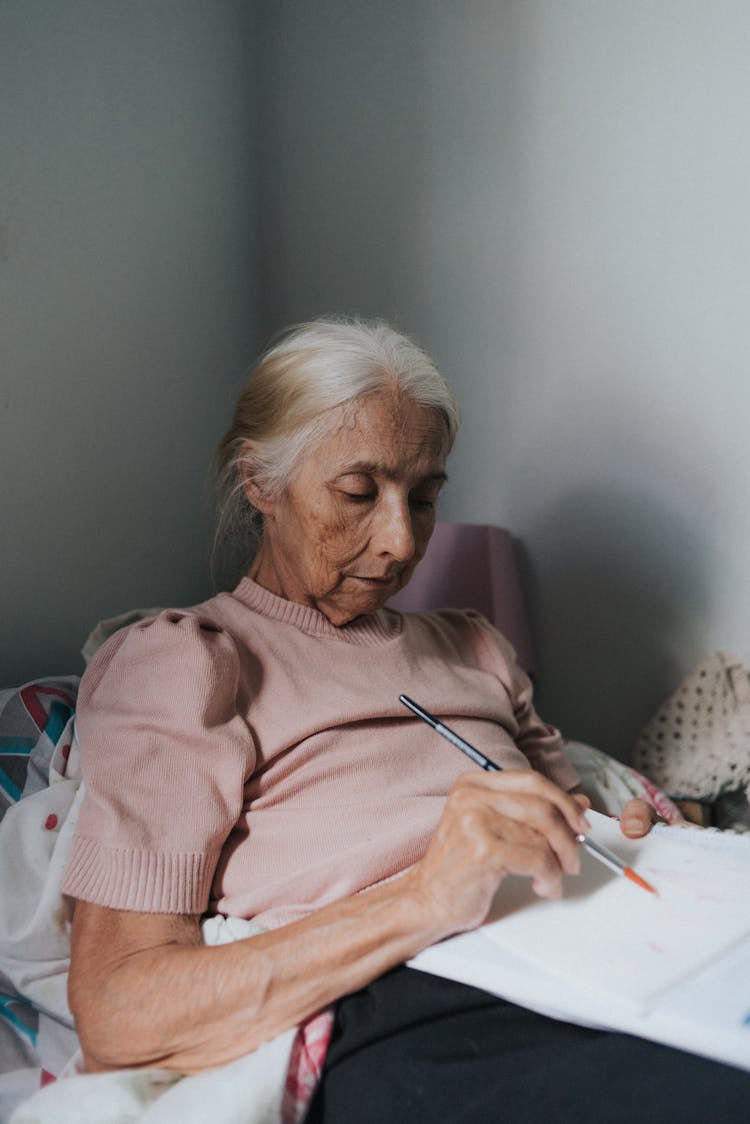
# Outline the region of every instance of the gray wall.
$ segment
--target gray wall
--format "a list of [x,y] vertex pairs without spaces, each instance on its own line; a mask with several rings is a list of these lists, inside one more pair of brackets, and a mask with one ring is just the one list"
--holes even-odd
[[507,524],[521,541],[542,672],[539,700],[546,716],[573,735],[625,756],[641,723],[684,671],[715,646],[750,650],[750,505],[748,501],[750,389],[750,6],[742,0],[461,0],[370,3],[346,0],[299,4],[277,0],[263,5],[260,111],[262,331],[320,312],[341,309],[394,318],[424,341],[454,381],[463,407],[465,431],[455,452],[444,514],[451,518]]
[[96,619],[138,605],[192,601],[207,592],[207,525],[201,507],[206,465],[248,361],[259,342],[283,324],[320,312],[346,310],[393,318],[431,349],[456,384],[465,418],[443,512],[449,518],[504,523],[519,536],[540,658],[542,710],[569,733],[625,756],[641,722],[682,673],[713,647],[750,647],[749,509],[750,283],[750,7],[742,0],[409,0],[260,0],[259,4],[211,0],[1,0],[0,9],[0,504],[2,539],[0,683],[77,668],[79,643]]
[[39,675],[79,671],[81,642],[98,619],[137,606],[190,602],[209,592],[204,480],[212,450],[228,420],[233,395],[256,348],[254,99],[255,93],[253,7],[237,0],[2,0],[0,7],[0,554],[0,685]]

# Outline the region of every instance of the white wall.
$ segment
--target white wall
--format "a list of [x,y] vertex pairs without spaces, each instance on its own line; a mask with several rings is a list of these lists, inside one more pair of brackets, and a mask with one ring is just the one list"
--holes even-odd
[[0,7],[0,618],[0,685],[40,675],[79,671],[79,645],[97,619],[137,606],[193,602],[208,592],[204,478],[212,450],[226,424],[236,388],[257,345],[255,315],[254,35],[252,6],[238,0],[4,0]]
[[261,99],[262,333],[314,313],[342,309],[394,317],[436,355],[456,385],[466,419],[443,512],[447,517],[508,524],[521,541],[542,671],[540,706],[568,732],[625,757],[638,728],[679,675],[715,646],[750,650],[750,438],[750,136],[750,6],[742,0],[479,0],[397,3],[338,0],[300,5],[280,0],[263,5]]

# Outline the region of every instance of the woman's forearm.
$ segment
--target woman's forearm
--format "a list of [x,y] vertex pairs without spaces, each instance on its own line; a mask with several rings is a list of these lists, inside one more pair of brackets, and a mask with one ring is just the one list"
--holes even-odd
[[411,890],[408,875],[325,908],[299,922],[227,945],[208,947],[201,945],[198,919],[127,913],[78,903],[75,920],[70,995],[87,1066],[90,1070],[153,1065],[190,1072],[232,1061],[344,995],[353,992],[444,934],[440,925],[428,919],[428,911]]

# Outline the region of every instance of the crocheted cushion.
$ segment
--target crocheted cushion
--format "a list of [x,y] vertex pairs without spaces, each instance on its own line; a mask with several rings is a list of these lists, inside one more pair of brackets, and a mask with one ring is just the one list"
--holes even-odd
[[694,799],[710,802],[722,794],[746,786],[750,789],[750,674],[741,657],[718,651],[714,653],[694,670],[665,701],[639,734],[633,756],[633,764],[674,797]]

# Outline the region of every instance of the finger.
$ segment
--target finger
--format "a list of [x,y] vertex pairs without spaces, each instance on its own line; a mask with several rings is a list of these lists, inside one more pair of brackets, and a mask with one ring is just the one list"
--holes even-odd
[[[502,865],[503,872],[526,876],[531,879],[533,889],[538,896],[546,898],[559,898],[562,894],[562,870],[557,854],[545,838],[528,825],[504,818],[501,831],[495,826],[497,858]],[[515,830],[509,830],[509,824],[513,824]]]
[[532,770],[507,770],[495,773],[473,771],[462,775],[459,779],[483,788],[506,794],[514,794],[540,797],[555,806],[567,822],[572,832],[576,834],[590,830],[590,824],[585,815],[585,809],[578,803],[577,798],[565,792],[547,778]]
[[532,878],[531,884],[534,892],[537,896],[549,900],[556,900],[561,898],[563,893],[561,876],[551,879]]
[[630,838],[639,838],[647,834],[658,817],[654,809],[644,800],[636,798],[629,801],[625,804],[620,817],[620,827],[623,834]]
[[577,875],[580,870],[580,849],[575,833],[557,807],[544,798],[528,796],[504,795],[501,799],[502,809],[505,814],[518,819],[534,830],[554,854],[561,870],[568,874]]

